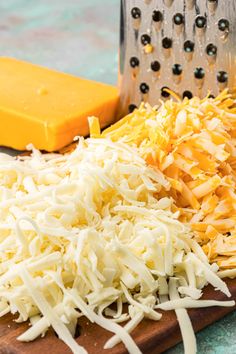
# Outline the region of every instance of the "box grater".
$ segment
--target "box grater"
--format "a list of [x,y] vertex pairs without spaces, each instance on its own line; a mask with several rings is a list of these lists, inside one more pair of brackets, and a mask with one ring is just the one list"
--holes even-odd
[[121,100],[120,115],[131,111],[139,105],[142,100],[153,105],[158,104],[160,98],[165,101],[170,95],[164,88],[170,88],[181,97],[186,96],[190,98],[194,95],[202,97],[209,93],[214,96],[226,87],[233,89],[236,85],[236,0],[121,0],[120,50],[120,58],[119,81],[121,92]]

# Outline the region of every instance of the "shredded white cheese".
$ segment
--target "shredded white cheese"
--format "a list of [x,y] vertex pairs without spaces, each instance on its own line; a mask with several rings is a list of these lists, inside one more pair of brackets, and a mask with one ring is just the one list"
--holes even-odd
[[[30,319],[31,327],[17,338],[22,341],[31,341],[39,336],[43,336],[51,325],[61,339],[67,344],[73,353],[87,353],[73,338],[77,322],[82,315],[115,335],[105,344],[105,348],[111,348],[121,340],[131,354],[140,354],[139,349],[129,334],[144,317],[154,320],[162,320],[158,308],[176,310],[184,339],[185,347],[192,347],[191,354],[196,352],[194,334],[185,308],[219,305],[232,306],[235,302],[208,302],[199,300],[203,286],[209,283],[221,290],[229,297],[227,285],[216,274],[218,268],[210,265],[188,228],[177,220],[178,213],[172,213],[172,200],[166,196],[157,201],[157,194],[163,187],[167,192],[170,187],[169,182],[161,172],[148,166],[136,149],[119,142],[114,143],[107,139],[80,139],[76,149],[71,153],[63,155],[57,154],[42,154],[31,146],[33,152],[32,156],[16,158],[1,154],[0,161],[0,317],[10,312],[19,314],[18,323]],[[116,311],[110,308],[110,304],[117,304]],[[123,303],[128,302],[128,311],[124,310]],[[128,321],[124,328],[117,323]]]
[[[183,339],[184,349],[185,354],[195,354],[197,351],[196,339],[194,333],[194,332],[191,321],[189,317],[185,308],[184,307],[176,308],[175,311],[180,328]],[[169,281],[169,293],[170,299],[171,301],[175,301],[180,298],[178,292],[177,287],[177,279],[172,277]]]

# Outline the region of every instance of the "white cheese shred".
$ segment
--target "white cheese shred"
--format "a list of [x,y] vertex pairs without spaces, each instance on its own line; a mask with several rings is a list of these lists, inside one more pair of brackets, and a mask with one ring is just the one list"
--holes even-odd
[[22,266],[19,272],[20,275],[30,295],[42,314],[43,314],[55,331],[60,339],[71,349],[73,353],[78,354],[87,354],[86,350],[77,344],[77,343],[72,337],[69,331],[46,300],[42,293],[37,290],[35,286],[34,281],[27,270]]
[[[183,340],[185,354],[195,354],[197,351],[196,339],[195,336],[191,321],[185,308],[176,308],[175,311],[180,328]],[[177,279],[173,278],[169,280],[169,292],[170,300],[174,301],[178,299],[179,295],[177,289]]]
[[[189,227],[177,220],[179,214],[174,210],[172,199],[167,196],[170,186],[168,179],[159,171],[147,165],[137,149],[120,142],[112,142],[108,139],[80,139],[74,151],[66,154],[42,154],[32,147],[33,155],[17,158],[0,155],[0,317],[9,313],[18,314],[17,322],[29,321],[31,326],[17,338],[25,342],[44,336],[51,326],[73,353],[85,354],[86,350],[81,346],[80,338],[74,339],[77,322],[82,316],[113,334],[104,347],[109,350],[122,341],[130,354],[141,354],[140,350],[130,334],[144,318],[157,321],[162,320],[159,309],[176,311],[182,334],[186,354],[196,353],[196,342],[186,308],[213,306],[234,306],[234,301],[201,300],[202,290],[208,283],[230,297],[229,289],[220,277],[235,274],[229,271],[217,275],[218,267],[209,264],[201,249],[195,241]],[[158,197],[158,193],[165,188],[166,195]],[[100,133],[95,125],[94,137]]]

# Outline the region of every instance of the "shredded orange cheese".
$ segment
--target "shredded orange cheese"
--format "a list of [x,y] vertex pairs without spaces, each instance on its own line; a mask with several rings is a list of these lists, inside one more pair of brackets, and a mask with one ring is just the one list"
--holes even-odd
[[[156,167],[166,176],[170,183],[171,191],[160,190],[158,197],[171,196],[174,201],[175,208],[180,211],[180,220],[191,224],[192,229],[198,242],[202,245],[203,249],[211,262],[217,262],[220,268],[225,269],[236,267],[236,128],[236,102],[226,90],[214,99],[207,97],[202,100],[196,97],[177,102],[170,100],[161,103],[159,108],[145,104],[101,133],[100,137],[107,137],[114,141],[119,140],[138,147],[141,155],[145,158],[147,163]],[[90,134],[98,136],[96,128],[95,134]]]

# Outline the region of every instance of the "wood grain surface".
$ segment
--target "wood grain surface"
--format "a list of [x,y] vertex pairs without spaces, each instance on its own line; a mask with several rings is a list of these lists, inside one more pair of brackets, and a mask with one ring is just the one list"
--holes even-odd
[[[56,336],[53,330],[49,330],[45,338],[41,338],[29,343],[21,343],[15,339],[28,327],[28,323],[20,324],[13,321],[13,316],[5,316],[0,321],[0,354],[46,354],[50,353],[55,354],[67,354],[71,353],[69,349]],[[142,352],[146,354],[159,354],[181,341],[181,335],[174,311],[163,312],[163,316],[161,320],[157,322],[145,320],[135,329],[132,335]],[[115,348],[108,350],[103,349],[105,342],[110,338],[112,334],[95,325],[90,323],[86,318],[80,318],[78,328],[78,343],[86,348],[89,354],[103,354],[107,353],[112,354],[126,354],[127,352],[123,344],[119,344]],[[219,319],[236,308],[211,307],[202,309],[191,309],[189,312],[194,328],[196,332]],[[225,295],[218,291],[215,291],[211,286],[205,287],[203,299],[229,300]],[[236,279],[232,280],[228,279],[226,280],[232,295],[231,299],[236,300]]]

